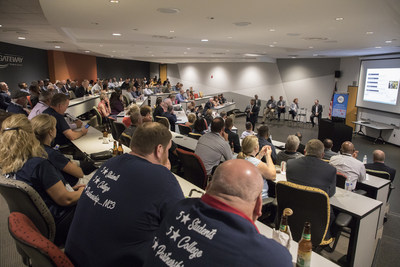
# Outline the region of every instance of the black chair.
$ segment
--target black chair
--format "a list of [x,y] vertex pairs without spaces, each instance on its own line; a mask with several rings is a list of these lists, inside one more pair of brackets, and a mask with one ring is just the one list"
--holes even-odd
[[117,132],[114,122],[110,124],[111,128],[111,133],[114,140],[118,140],[119,139],[117,135]]
[[395,177],[391,177],[389,173],[385,171],[374,170],[370,169],[366,169],[366,173],[372,175],[385,179],[392,181],[390,183],[390,185],[387,200],[388,202],[392,190],[395,189],[394,182],[393,184],[394,178]]
[[325,240],[328,230],[330,219],[330,208],[329,196],[322,190],[317,188],[300,185],[285,181],[281,181],[276,184],[276,194],[278,206],[278,221],[280,221],[284,209],[289,208],[293,210],[293,214],[289,219],[289,224],[293,239],[298,242],[300,241],[304,224],[306,221],[311,223],[311,231],[313,247],[325,246],[333,242],[333,238]]
[[116,138],[114,138],[114,137],[113,135],[114,140],[119,140],[122,133],[125,131],[126,127],[123,123],[117,121],[113,121],[114,126],[115,128],[115,132]]
[[194,153],[178,148],[177,147],[177,152],[180,160],[183,166],[184,173],[183,177],[188,181],[197,186],[203,189],[205,189],[207,185],[208,177],[206,170],[202,161],[199,156]]
[[191,131],[188,135],[188,137],[193,138],[197,140],[199,140],[200,139],[202,135],[197,133],[192,133]]
[[[348,177],[344,174],[337,172],[336,177],[336,186],[341,188],[345,189],[345,185],[347,178]],[[367,191],[361,189],[357,189],[353,192],[364,196],[368,195],[367,194]]]
[[183,124],[178,124],[180,134],[188,136],[188,135],[191,131],[192,129],[190,127]]

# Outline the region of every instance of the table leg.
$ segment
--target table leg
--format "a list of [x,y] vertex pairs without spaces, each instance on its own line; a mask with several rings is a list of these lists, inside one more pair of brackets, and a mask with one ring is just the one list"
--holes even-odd
[[377,140],[381,140],[384,145],[385,143],[385,142],[382,136],[382,130],[380,130],[379,135],[375,140],[374,143],[375,144]]

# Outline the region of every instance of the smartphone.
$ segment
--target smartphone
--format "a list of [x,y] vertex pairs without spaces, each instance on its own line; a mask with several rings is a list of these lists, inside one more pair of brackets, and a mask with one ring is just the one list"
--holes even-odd
[[90,127],[90,124],[88,123],[84,126],[86,130],[87,129]]

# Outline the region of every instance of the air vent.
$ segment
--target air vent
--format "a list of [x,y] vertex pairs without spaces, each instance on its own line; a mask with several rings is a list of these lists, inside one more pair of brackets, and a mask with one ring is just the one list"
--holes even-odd
[[328,38],[322,37],[307,37],[303,38],[304,40],[311,41],[323,41],[328,40]]
[[28,34],[28,31],[25,30],[20,28],[4,27],[1,28],[2,32],[14,32],[22,34]]
[[167,36],[157,35],[153,35],[152,38],[160,39],[171,40],[177,38],[174,36]]
[[225,53],[221,52],[216,52],[211,54],[215,55],[225,55]]
[[251,22],[234,22],[236,23],[232,23],[235,25],[241,27],[247,26],[251,24]]
[[46,41],[46,43],[53,44],[61,44],[65,42],[61,41],[57,41],[53,40],[55,41]]

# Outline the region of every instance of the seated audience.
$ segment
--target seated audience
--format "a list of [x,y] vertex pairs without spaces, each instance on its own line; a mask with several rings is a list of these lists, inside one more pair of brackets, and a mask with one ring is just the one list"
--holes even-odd
[[292,116],[293,121],[297,115],[299,107],[298,102],[298,98],[295,98],[291,104],[289,110],[289,114],[293,115]]
[[384,171],[389,173],[390,175],[390,180],[393,181],[395,177],[396,171],[396,169],[394,169],[388,166],[384,163],[385,161],[385,153],[381,150],[374,150],[373,153],[373,163],[369,163],[365,164],[365,168],[367,169],[380,171]]
[[44,148],[48,156],[49,161],[52,163],[55,168],[61,172],[64,178],[69,184],[73,186],[78,183],[79,179],[84,177],[84,174],[81,168],[75,163],[71,161],[66,157],[58,150],[52,148],[51,144],[55,137],[56,133],[56,125],[57,121],[54,117],[47,114],[40,114],[34,117],[31,121],[34,133],[36,137]]
[[39,100],[40,89],[36,81],[33,81],[29,88],[30,99],[30,103],[28,104],[32,104],[30,106],[31,109],[35,107]]
[[156,121],[156,117],[159,116],[163,116],[164,110],[164,109],[161,105],[162,101],[163,102],[161,97],[157,97],[156,102],[156,106],[153,113],[153,117],[154,121]]
[[240,138],[243,139],[248,136],[251,135],[255,135],[255,132],[253,130],[253,126],[251,122],[246,122],[247,123],[245,125],[246,129],[242,134]]
[[185,123],[185,126],[187,126],[191,128],[191,130],[193,130],[195,121],[196,121],[196,115],[192,113],[191,113],[187,115],[188,120],[189,121]]
[[176,115],[173,112],[173,106],[168,106],[167,109],[167,111],[162,115],[167,118],[170,124],[170,129],[171,131],[175,131],[175,126],[177,119]]
[[219,117],[213,120],[211,126],[211,132],[204,134],[199,140],[196,147],[195,152],[202,160],[204,164],[207,174],[210,175],[212,171],[213,167],[219,165],[222,157],[226,160],[232,159],[232,152],[229,145],[228,140],[228,136],[224,130],[224,121]]
[[233,126],[233,122],[232,118],[228,117],[225,121],[225,131],[228,135],[228,141],[230,145],[230,146],[234,153],[238,153],[241,151],[241,147],[239,138],[238,134],[232,131]]
[[276,154],[276,150],[269,137],[270,135],[268,126],[264,125],[262,126],[260,126],[257,131],[257,135],[259,143],[260,148],[261,148],[267,145],[271,147],[272,151],[271,157],[274,163],[276,163],[276,159],[277,155]]
[[323,142],[324,146],[324,155],[323,159],[330,160],[331,157],[337,155],[337,153],[332,151],[333,143],[331,139],[326,138]]
[[27,105],[28,101],[27,96],[30,94],[26,92],[21,90],[16,90],[11,93],[11,101],[8,106],[6,111],[11,113],[18,114],[22,114],[26,116],[30,115],[28,114],[29,110],[27,109]]
[[79,202],[70,230],[65,248],[66,253],[75,266],[143,266],[147,253],[151,248],[155,233],[170,208],[184,198],[182,191],[176,179],[169,170],[168,151],[171,145],[171,134],[168,129],[158,123],[152,122],[144,124],[136,129],[130,145],[131,152],[109,159],[94,175],[86,187]]
[[140,115],[141,113],[143,123],[146,122],[150,122],[154,121],[152,119],[152,113],[151,115],[152,110],[150,106],[145,105],[140,108]]
[[[178,169],[181,168],[181,164],[179,160],[179,157],[177,151],[178,146],[177,145],[172,139],[171,141],[171,146],[168,153],[168,158],[170,162],[171,168],[171,172],[176,173],[180,170]],[[165,120],[161,120],[157,123],[159,123],[169,129],[169,123]]]
[[122,94],[119,92],[114,92],[111,94],[110,101],[111,115],[117,116],[120,112],[124,111],[124,105],[122,99]]
[[7,110],[8,107],[11,102],[11,98],[10,96],[11,94],[8,87],[7,83],[3,82],[0,82],[0,109],[5,110]]
[[179,91],[180,92],[176,95],[176,99],[178,104],[181,103],[181,102],[186,100],[186,97],[183,95],[185,94],[184,89],[181,88]]
[[284,151],[280,151],[277,155],[276,165],[280,165],[282,161],[286,162],[290,159],[294,159],[299,158],[303,156],[301,153],[297,152],[297,149],[300,143],[300,141],[297,136],[293,135],[289,135],[286,142]]
[[176,99],[175,95],[170,94],[165,100],[164,98],[164,103],[168,106],[173,106],[175,104],[176,100]]
[[224,122],[226,120],[228,116],[227,117],[227,112],[223,111],[221,111],[219,115],[222,119],[223,117]]
[[145,96],[149,96],[153,94],[154,94],[152,90],[150,88],[149,89],[147,85],[145,85],[145,88],[143,92]]
[[101,93],[101,92],[103,89],[103,81],[99,79],[96,83],[91,89],[91,94],[93,95]]
[[[264,184],[262,192],[262,197],[263,199],[268,197],[268,184],[267,180],[272,180],[273,182],[276,178],[276,171],[275,166],[272,160],[271,155],[272,151],[270,146],[264,146],[260,151],[258,140],[256,136],[247,136],[242,143],[242,149],[239,153],[235,158],[240,159],[244,159],[250,162],[257,167],[264,179]],[[266,163],[262,162],[261,159],[266,156]]]
[[39,96],[39,101],[31,111],[28,117],[29,120],[31,120],[36,116],[43,113],[43,111],[49,107],[51,102],[52,96],[53,98],[53,93],[49,91],[42,91]]
[[77,139],[84,135],[89,131],[84,127],[79,131],[73,131],[68,124],[64,118],[64,114],[68,107],[69,103],[69,97],[64,94],[55,94],[51,101],[50,107],[43,111],[42,113],[51,115],[56,118],[57,122],[56,129],[57,129],[57,133],[53,143],[61,146],[71,144],[71,140]]
[[209,98],[209,100],[205,105],[203,111],[203,113],[201,114],[205,115],[207,111],[207,110],[211,109],[215,106],[214,103],[213,98]]
[[125,116],[122,121],[127,128],[131,125],[131,122],[130,115],[134,113],[134,112],[138,112],[139,114],[140,110],[139,107],[135,104],[131,104],[126,112]]
[[127,87],[129,88],[123,89],[121,91],[122,95],[126,97],[127,98],[129,103],[135,102],[135,99],[132,94],[132,91],[131,87]]
[[[82,193],[83,187],[75,187],[72,189],[70,185],[66,183],[62,175],[52,164],[48,159],[47,153],[36,138],[30,122],[27,117],[21,114],[15,114],[5,120],[2,124],[0,139],[0,168],[2,173],[11,179],[16,179],[25,182],[34,188],[39,194],[50,211],[54,218],[56,226],[56,233],[55,244],[64,244],[74,213],[75,205]],[[56,130],[53,128],[53,136]]]
[[207,127],[206,122],[204,118],[200,118],[196,120],[195,121],[193,126],[193,130],[192,132],[197,134],[201,134],[202,135],[206,133]]
[[296,136],[299,138],[300,142],[299,146],[297,150],[297,152],[301,153],[302,154],[306,153],[305,152],[305,145],[301,143],[302,141],[302,134],[300,132],[296,132],[295,135]]
[[111,114],[110,101],[107,94],[105,93],[101,93],[100,96],[100,101],[97,107],[99,112],[103,119],[106,118],[108,118]]
[[206,113],[205,114],[204,118],[206,121],[208,126],[210,126],[212,122],[213,118],[213,111],[212,109],[208,109]]
[[337,169],[337,171],[347,176],[351,184],[350,190],[355,190],[357,181],[364,181],[366,177],[366,172],[364,164],[361,161],[357,160],[358,153],[355,149],[353,143],[346,141],[342,143],[339,155],[332,156],[329,163]]
[[139,111],[135,111],[135,112],[130,113],[130,119],[131,123],[129,127],[124,130],[120,137],[120,142],[121,140],[122,144],[128,147],[130,146],[130,143],[133,135],[135,131],[142,123],[142,117]]
[[[256,266],[289,267],[293,266],[291,255],[287,249],[275,241],[260,234],[255,224],[257,218],[261,216],[262,201],[260,193],[263,185],[261,176],[257,168],[250,163],[243,160],[229,160],[218,167],[204,195],[200,198],[188,198],[181,201],[171,210],[161,224],[160,229],[156,232],[145,263],[146,267],[166,266],[165,261],[179,263],[173,266]],[[198,230],[190,226],[200,226]],[[182,249],[179,244],[186,244]],[[165,252],[169,255],[166,259]]]
[[90,94],[89,85],[89,81],[85,79],[84,81],[83,79],[81,86],[79,87],[75,90],[75,96],[78,98],[86,96],[84,95],[88,95]]

